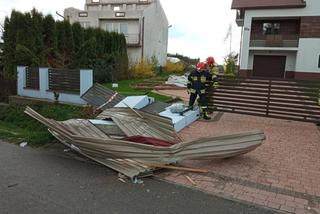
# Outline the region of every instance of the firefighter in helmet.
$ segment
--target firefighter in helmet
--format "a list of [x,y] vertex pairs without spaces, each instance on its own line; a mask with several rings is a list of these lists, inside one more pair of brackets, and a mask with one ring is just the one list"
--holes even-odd
[[188,87],[188,92],[190,95],[189,103],[189,107],[192,108],[194,104],[197,97],[198,95],[199,97],[199,105],[202,111],[204,119],[208,120],[212,119],[208,116],[208,103],[206,95],[206,90],[208,86],[212,84],[212,76],[208,69],[207,63],[203,62],[199,62],[197,65],[195,70],[191,72],[189,76],[188,77],[188,82],[187,89]]
[[207,62],[209,72],[212,74],[214,82],[215,82],[215,81],[217,77],[216,75],[217,75],[216,71],[214,70],[215,66],[216,62],[215,64],[215,59],[211,56],[209,56],[206,60],[206,64]]
[[218,87],[218,83],[217,79],[218,71],[214,69],[215,67],[215,59],[211,56],[209,56],[206,60],[206,64],[207,62],[209,72],[212,74],[212,85],[210,85],[214,87],[212,88],[216,88]]
[[215,65],[215,61],[213,57],[211,56],[210,56],[206,59],[206,63],[207,63],[209,68],[207,69],[212,70],[213,69]]

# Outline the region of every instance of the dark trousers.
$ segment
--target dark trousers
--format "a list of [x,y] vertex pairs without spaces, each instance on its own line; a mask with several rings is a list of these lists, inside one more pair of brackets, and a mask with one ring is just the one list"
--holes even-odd
[[189,106],[193,106],[198,95],[199,95],[200,100],[199,101],[199,106],[203,108],[206,108],[207,106],[207,101],[206,94],[202,94],[198,92],[194,93],[191,93],[190,95],[189,102]]

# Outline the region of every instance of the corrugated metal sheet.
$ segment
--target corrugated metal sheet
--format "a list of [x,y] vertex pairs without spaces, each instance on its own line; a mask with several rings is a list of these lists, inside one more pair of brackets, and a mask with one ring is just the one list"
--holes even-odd
[[[162,147],[143,144],[122,140],[113,139],[103,133],[93,125],[84,120],[70,120],[63,122],[58,122],[54,120],[45,118],[27,106],[25,113],[37,120],[49,128],[50,132],[65,145],[93,160],[118,171],[132,178],[139,175],[144,175],[149,173],[153,170],[150,166],[153,164],[171,164],[186,159],[201,159],[226,158],[244,154],[253,150],[262,144],[265,137],[262,131],[256,131],[225,136],[200,139],[195,141],[178,143],[170,147]],[[149,115],[151,119],[147,120],[153,126],[152,122],[157,117]],[[140,112],[146,119],[148,115],[147,113]],[[160,118],[161,123],[166,119]],[[116,108],[112,110],[116,113]]]
[[151,104],[141,109],[142,111],[147,112],[153,114],[159,114],[161,112],[165,111],[166,108],[170,106],[170,104],[158,101],[156,101]]
[[[116,94],[116,92],[105,87],[97,83],[95,83],[81,98],[91,105],[97,108],[101,106],[107,102],[110,98]],[[141,109],[143,111],[154,114],[159,113],[165,110],[165,108],[169,106],[169,104],[163,102],[157,101],[156,101],[151,104]],[[117,94],[117,95],[109,104],[105,105],[102,109],[103,110],[114,107],[117,104],[122,101],[125,97],[120,95],[121,94]]]
[[167,118],[141,111],[137,110],[133,110],[129,108],[111,108],[113,109],[108,109],[104,111],[99,115],[98,114],[97,119],[102,119],[111,118],[118,126],[127,136],[143,136],[156,138],[169,141],[178,141],[178,137],[174,129],[171,119]]
[[49,129],[49,132],[55,137],[62,143],[66,146],[74,150],[80,154],[94,161],[112,169],[127,176],[128,177],[133,178],[137,176],[141,177],[150,176],[152,175],[152,173],[155,169],[156,168],[149,167],[138,162],[133,160],[119,159],[115,159],[98,156],[94,153],[89,151],[84,151],[80,148],[82,147],[77,147],[70,142],[67,142],[66,139],[57,133]]
[[[81,96],[81,98],[91,105],[97,108],[101,106],[107,102],[109,100],[116,94],[116,92],[105,87],[97,83],[95,83],[86,93]],[[113,107],[125,98],[119,94],[117,94],[107,105],[103,106],[102,110]]]

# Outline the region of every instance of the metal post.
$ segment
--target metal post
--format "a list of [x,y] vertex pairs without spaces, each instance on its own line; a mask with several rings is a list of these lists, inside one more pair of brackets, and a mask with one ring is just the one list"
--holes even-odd
[[266,116],[269,116],[269,110],[270,102],[271,90],[271,86],[272,80],[269,80],[268,93],[267,101],[266,112]]

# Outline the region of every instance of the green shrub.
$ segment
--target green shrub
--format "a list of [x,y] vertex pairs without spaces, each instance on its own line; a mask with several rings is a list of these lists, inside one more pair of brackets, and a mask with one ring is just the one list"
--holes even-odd
[[146,78],[155,76],[154,66],[149,60],[145,60],[145,59],[131,67],[129,71],[130,76],[134,77],[135,78]]
[[[20,65],[37,67],[46,66],[56,68],[68,68],[72,69],[87,68],[93,69],[96,74],[96,81],[110,81],[111,77],[124,78],[128,78],[128,62],[126,40],[123,34],[110,33],[98,28],[83,29],[79,23],[71,24],[67,21],[55,21],[51,15],[44,16],[34,9],[31,12],[23,13],[13,10],[10,17],[5,17],[3,39],[4,43],[3,50],[3,54],[4,76],[14,79],[16,78],[16,66]],[[102,69],[103,65],[106,69]]]
[[165,66],[165,71],[168,73],[178,73],[180,74],[185,72],[185,65],[182,63],[181,62],[175,63],[168,61],[167,62]]
[[224,67],[225,65],[225,74],[231,76],[235,76],[237,72],[237,68],[238,58],[239,55],[236,53],[230,53],[230,54],[226,56],[224,60],[225,62]]

